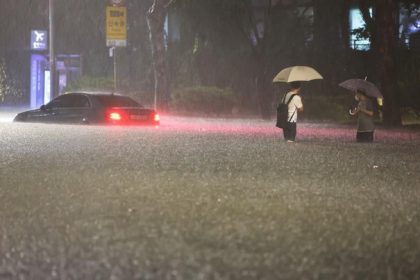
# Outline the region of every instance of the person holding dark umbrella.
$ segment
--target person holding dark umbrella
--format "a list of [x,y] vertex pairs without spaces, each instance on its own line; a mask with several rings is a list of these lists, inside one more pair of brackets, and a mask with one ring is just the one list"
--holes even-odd
[[357,107],[351,110],[349,114],[358,116],[357,133],[356,138],[357,142],[366,143],[373,142],[375,126],[373,121],[374,111],[373,105],[371,101],[367,96],[365,92],[361,90],[357,90],[356,93],[355,98],[358,102]]
[[358,118],[357,134],[356,138],[357,142],[373,142],[374,138],[374,133],[375,127],[373,119],[374,113],[374,107],[371,98],[375,98],[380,102],[379,106],[382,106],[383,97],[378,88],[374,84],[370,82],[366,79],[350,79],[338,84],[342,87],[350,91],[351,92],[355,92],[355,98],[358,103],[356,107],[350,111],[350,115],[356,115]]

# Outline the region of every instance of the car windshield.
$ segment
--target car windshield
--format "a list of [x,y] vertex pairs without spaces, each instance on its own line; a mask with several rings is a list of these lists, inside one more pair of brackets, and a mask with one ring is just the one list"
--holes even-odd
[[140,107],[142,106],[129,97],[125,96],[109,95],[98,95],[97,98],[100,103],[105,107]]

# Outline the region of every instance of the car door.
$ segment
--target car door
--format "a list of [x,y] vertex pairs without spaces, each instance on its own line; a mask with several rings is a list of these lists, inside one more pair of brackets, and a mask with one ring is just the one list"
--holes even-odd
[[44,106],[42,110],[39,110],[38,116],[32,116],[32,118],[35,117],[42,122],[57,123],[82,123],[85,118],[89,112],[90,107],[90,103],[88,98],[81,94],[70,94],[72,93],[60,96],[56,98],[46,105]]
[[43,118],[46,122],[57,123],[61,123],[66,122],[67,108],[71,107],[71,103],[72,99],[71,96],[66,94],[58,97],[53,100],[45,106],[45,116],[43,116]]
[[91,107],[89,100],[85,95],[81,94],[68,94],[64,101],[64,106],[60,107],[57,113],[57,121],[63,123],[82,123],[87,122],[89,114]]
[[52,123],[59,122],[60,113],[60,109],[68,105],[65,104],[68,102],[68,98],[65,96],[59,96],[47,104],[42,106],[39,110],[35,110],[30,113],[28,117],[29,120],[33,122],[39,122]]

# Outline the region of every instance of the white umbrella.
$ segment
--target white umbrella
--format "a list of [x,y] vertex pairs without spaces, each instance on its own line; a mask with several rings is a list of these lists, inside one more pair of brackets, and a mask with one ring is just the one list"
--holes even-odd
[[277,74],[273,80],[273,82],[286,82],[288,83],[298,81],[308,81],[320,79],[324,78],[314,69],[310,67],[306,66],[292,66],[294,67],[289,67],[282,70]]

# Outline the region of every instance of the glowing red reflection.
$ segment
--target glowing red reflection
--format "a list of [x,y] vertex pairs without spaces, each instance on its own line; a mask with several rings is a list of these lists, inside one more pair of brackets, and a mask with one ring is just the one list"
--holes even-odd
[[160,121],[160,117],[159,114],[156,113],[154,116],[154,120],[155,122],[159,122]]
[[112,112],[109,114],[109,118],[112,120],[116,121],[120,121],[122,119],[120,114],[116,112]]

